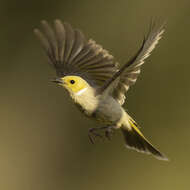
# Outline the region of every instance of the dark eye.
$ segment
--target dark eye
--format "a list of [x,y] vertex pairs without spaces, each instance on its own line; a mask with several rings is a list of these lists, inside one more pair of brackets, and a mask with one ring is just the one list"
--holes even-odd
[[70,83],[73,84],[76,82],[74,80],[70,80]]

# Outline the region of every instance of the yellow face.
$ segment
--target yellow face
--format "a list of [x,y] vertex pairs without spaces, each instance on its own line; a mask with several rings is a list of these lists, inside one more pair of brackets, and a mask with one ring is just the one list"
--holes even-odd
[[60,77],[61,82],[60,85],[64,87],[69,91],[75,93],[76,93],[88,87],[89,86],[87,82],[85,80],[78,76],[66,76],[61,78]]

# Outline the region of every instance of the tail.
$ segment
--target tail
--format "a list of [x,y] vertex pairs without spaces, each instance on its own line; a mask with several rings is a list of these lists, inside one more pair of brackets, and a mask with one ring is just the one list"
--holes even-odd
[[129,121],[130,127],[126,126],[128,127],[123,126],[121,129],[125,139],[127,149],[128,148],[133,149],[139,152],[150,154],[151,154],[156,158],[160,160],[164,160],[168,161],[168,158],[164,155],[158,150],[154,147],[153,146],[144,136],[137,127],[137,125],[135,121],[131,119],[129,119]]

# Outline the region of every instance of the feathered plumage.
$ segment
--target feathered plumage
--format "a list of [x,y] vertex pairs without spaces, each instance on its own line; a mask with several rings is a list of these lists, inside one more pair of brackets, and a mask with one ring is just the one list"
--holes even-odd
[[116,87],[114,87],[113,96],[121,105],[125,102],[125,94],[128,90],[130,86],[134,85],[139,75],[141,70],[141,66],[142,66],[145,60],[150,54],[151,52],[155,47],[158,42],[161,38],[163,33],[164,33],[164,25],[163,25],[157,29],[153,23],[150,28],[149,32],[147,35],[144,39],[140,48],[134,56],[117,72],[113,75],[113,77],[106,81],[106,83],[101,88],[100,92],[102,93],[108,87],[114,83],[118,83],[113,85]]
[[[111,55],[93,40],[87,40],[83,34],[83,33],[76,29],[73,29],[70,24],[61,22],[60,20],[55,20],[53,28],[46,21],[42,21],[42,33],[39,29],[35,29],[35,33],[40,40],[45,51],[51,63],[55,68],[58,77],[54,82],[64,87],[69,93],[74,102],[85,115],[91,118],[93,118],[108,126],[102,128],[106,128],[110,129],[110,124],[113,129],[121,129],[125,139],[125,143],[127,147],[145,153],[151,154],[159,159],[166,160],[168,159],[150,143],[144,136],[138,128],[136,123],[127,113],[122,106],[125,100],[125,94],[131,85],[135,83],[140,72],[141,67],[145,60],[150,54],[162,36],[165,28],[162,26],[158,28],[153,25],[151,25],[150,29],[142,44],[136,54],[125,64],[119,69],[117,63],[112,55]],[[92,141],[91,136],[90,139]]]
[[83,33],[76,29],[73,29],[69,23],[63,23],[59,20],[55,20],[54,25],[52,29],[46,21],[42,21],[42,27],[43,33],[38,29],[33,30],[41,42],[44,49],[49,58],[50,61],[54,66],[59,77],[73,74],[80,76],[86,80],[93,85],[100,86],[106,81],[113,76],[113,75],[117,70],[117,64],[114,60],[113,56],[109,54],[109,52],[103,49],[101,45],[96,44],[96,42],[91,39],[87,41],[83,34]]

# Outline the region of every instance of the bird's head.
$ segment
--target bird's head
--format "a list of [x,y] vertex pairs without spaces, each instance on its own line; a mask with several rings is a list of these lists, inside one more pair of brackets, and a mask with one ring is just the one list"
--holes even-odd
[[90,86],[85,80],[78,76],[64,76],[66,77],[58,78],[52,81],[59,85],[64,87],[66,89],[71,93],[74,94],[79,95],[83,92],[87,90]]

